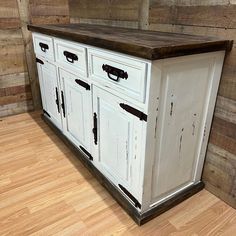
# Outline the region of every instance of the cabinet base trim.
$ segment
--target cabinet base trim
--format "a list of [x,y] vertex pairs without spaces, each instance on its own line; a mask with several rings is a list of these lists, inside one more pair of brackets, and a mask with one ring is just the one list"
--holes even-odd
[[84,148],[81,146],[79,146],[82,151],[88,156],[89,160],[91,160],[92,162],[93,158],[92,155]]
[[45,114],[42,114],[42,118],[49,126],[62,140],[70,149],[82,163],[94,176],[98,180],[102,186],[104,186],[111,195],[118,203],[131,217],[139,226],[147,222],[178,204],[190,197],[204,188],[204,184],[202,181],[187,188],[180,192],[174,196],[149,210],[145,212],[141,213],[134,207],[118,188],[118,186],[116,186],[107,179],[91,162],[87,157],[85,157],[84,153],[78,148],[59,130],[51,121]]
[[49,117],[51,117],[47,111],[45,110],[43,110],[43,113],[47,115]]
[[170,198],[166,200],[147,211],[142,213],[140,219],[140,225],[141,225],[149,221],[159,215],[170,209],[175,206],[187,199],[203,189],[205,185],[202,181],[188,187],[176,194]]

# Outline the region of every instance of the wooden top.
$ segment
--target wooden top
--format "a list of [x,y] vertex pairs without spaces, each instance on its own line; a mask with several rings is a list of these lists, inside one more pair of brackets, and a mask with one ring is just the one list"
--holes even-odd
[[182,34],[169,33],[163,32],[132,29],[120,28],[100,25],[80,24],[67,24],[63,25],[28,25],[28,29],[32,31],[62,38],[86,44],[103,48],[139,57],[152,60],[200,53],[224,50],[229,51],[232,49],[233,41],[220,39],[211,37],[205,37]]

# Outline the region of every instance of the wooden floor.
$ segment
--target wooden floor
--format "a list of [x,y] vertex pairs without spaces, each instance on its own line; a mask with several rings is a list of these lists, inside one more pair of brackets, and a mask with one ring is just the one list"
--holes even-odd
[[42,122],[39,112],[24,114],[0,119],[0,235],[44,235],[73,235],[77,236],[84,235],[163,235],[223,235],[232,236],[236,235],[236,211],[205,190],[202,191],[184,202],[141,227],[137,226],[112,198],[102,186],[98,183],[54,133]]

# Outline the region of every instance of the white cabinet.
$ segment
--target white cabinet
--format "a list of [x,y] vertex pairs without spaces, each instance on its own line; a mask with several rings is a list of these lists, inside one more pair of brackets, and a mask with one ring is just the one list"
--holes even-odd
[[46,60],[37,58],[37,64],[39,79],[41,91],[42,102],[43,108],[45,112],[50,118],[55,125],[59,128],[62,129],[61,117],[60,98],[60,94],[59,96],[60,91],[58,78],[57,67],[53,64],[51,63]]
[[67,137],[71,140],[78,146],[82,146],[84,148],[90,153],[90,140],[92,131],[91,126],[92,126],[91,121],[92,115],[91,108],[92,110],[91,99],[91,90],[90,86],[84,79],[60,69],[61,92],[64,99],[64,104],[65,104],[63,117],[64,123],[64,132]]
[[[181,197],[185,198],[202,188],[201,176],[216,98],[225,52],[221,51],[169,58],[152,61],[106,50],[53,37],[37,34],[33,34],[42,99],[43,107],[53,123],[61,130],[65,137],[86,155],[90,161],[88,165],[98,171],[103,181],[108,181],[119,194],[119,199],[124,199],[130,204],[126,209],[141,221],[146,217],[152,215],[155,210],[160,211],[164,208],[168,209],[170,201],[177,202]],[[48,49],[44,50],[46,44],[48,45]],[[40,45],[44,46],[42,51]]]
[[94,86],[93,93],[93,103],[94,119],[97,134],[97,139],[95,135],[95,149],[94,156],[98,163],[98,168],[114,183],[122,189],[122,187],[126,189],[134,195],[137,199],[141,200],[141,190],[140,173],[139,173],[141,162],[141,156],[144,145],[142,145],[145,139],[143,136],[143,130],[145,129],[146,123],[124,109],[122,107],[129,104],[128,102],[105,91]]

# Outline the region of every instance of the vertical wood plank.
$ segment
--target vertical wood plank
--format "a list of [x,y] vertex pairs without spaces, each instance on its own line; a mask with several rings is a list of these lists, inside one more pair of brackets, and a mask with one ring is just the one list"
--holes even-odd
[[149,25],[149,1],[151,0],[142,0],[140,1],[139,10],[139,28],[142,29],[147,30]]
[[71,23],[80,23],[97,24],[114,26],[118,27],[133,28],[148,29],[149,2],[149,0],[101,0],[103,1],[93,0],[89,1],[83,0],[69,0],[70,20]]
[[21,24],[22,35],[24,40],[25,51],[25,55],[27,64],[27,66],[29,77],[31,88],[32,95],[33,99],[34,109],[39,109],[41,108],[39,84],[37,74],[37,70],[35,61],[35,57],[33,51],[33,44],[31,38],[32,37],[30,31],[28,31],[27,26],[30,20],[29,11],[28,12],[29,6],[29,0],[21,1],[22,0],[17,0],[18,7]]
[[24,43],[20,27],[20,19],[18,10],[18,6],[16,0],[2,0],[0,3],[0,68],[0,117],[19,113],[32,110],[32,97],[28,79],[27,66],[25,56]]

